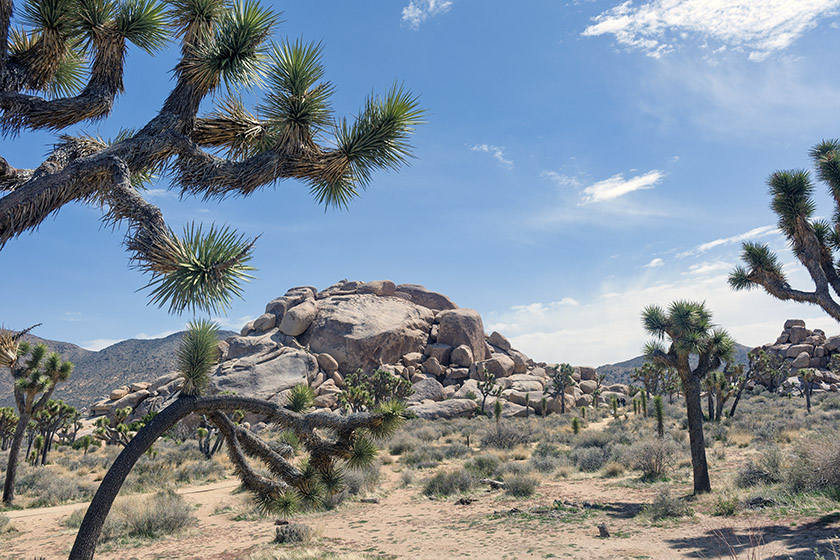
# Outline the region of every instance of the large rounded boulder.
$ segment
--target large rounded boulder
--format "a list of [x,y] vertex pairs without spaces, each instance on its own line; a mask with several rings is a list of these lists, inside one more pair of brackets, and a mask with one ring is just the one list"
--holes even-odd
[[414,352],[422,352],[427,343],[434,319],[434,311],[402,298],[364,294],[329,296],[318,301],[318,314],[307,330],[299,339],[311,352],[328,354],[336,360],[342,373],[352,372],[357,369],[370,370],[382,364],[396,364],[403,355]]

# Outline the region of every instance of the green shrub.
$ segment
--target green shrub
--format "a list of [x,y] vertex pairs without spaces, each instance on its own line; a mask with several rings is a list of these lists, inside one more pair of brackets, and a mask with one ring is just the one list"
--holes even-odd
[[641,441],[628,450],[628,459],[633,469],[641,471],[643,480],[650,481],[657,480],[665,476],[676,464],[679,449],[677,445],[669,439],[656,437]]
[[712,514],[716,516],[731,516],[736,513],[739,503],[737,498],[728,494],[718,494],[714,500]]
[[493,454],[486,453],[484,454],[480,454],[465,462],[464,467],[468,470],[474,473],[477,477],[484,478],[492,476],[501,463],[499,457]]
[[645,513],[654,521],[666,518],[677,518],[687,516],[692,513],[688,505],[683,501],[677,498],[673,498],[670,493],[670,488],[666,486],[661,488],[653,502],[649,505],[645,507]]
[[560,457],[548,456],[532,455],[528,463],[537,471],[544,474],[549,474],[554,472],[557,468],[566,463]]
[[419,441],[417,438],[403,434],[399,434],[390,440],[388,447],[390,454],[398,456],[408,452],[414,451],[419,446]]
[[521,444],[527,444],[530,440],[530,436],[519,427],[504,425],[500,425],[498,429],[492,429],[487,432],[481,440],[481,444],[483,448],[511,449]]
[[540,441],[536,446],[533,451],[532,455],[538,457],[554,457],[556,458],[562,456],[563,454],[562,450],[556,445],[542,441]]
[[527,498],[533,495],[538,485],[538,481],[535,477],[526,475],[517,475],[505,480],[505,494],[518,498]]
[[282,544],[308,542],[312,538],[313,532],[309,526],[299,523],[287,522],[275,528],[275,534],[274,543]]
[[609,458],[609,454],[604,448],[598,447],[585,447],[572,450],[570,455],[573,461],[581,471],[588,472],[595,472],[599,470],[605,465]]
[[153,539],[174,533],[196,523],[196,519],[193,515],[193,508],[183,497],[173,492],[162,492],[144,499],[130,499],[117,503],[108,517],[102,531],[102,540],[106,541],[126,537],[136,537]]
[[428,496],[446,497],[456,493],[463,493],[469,491],[475,483],[475,479],[472,473],[464,469],[454,470],[456,471],[439,472],[425,482],[423,493]]

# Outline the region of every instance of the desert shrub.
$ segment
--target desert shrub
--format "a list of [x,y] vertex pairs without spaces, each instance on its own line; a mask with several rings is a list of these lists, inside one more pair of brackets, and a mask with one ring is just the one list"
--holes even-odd
[[728,493],[723,494],[719,494],[714,498],[712,514],[716,516],[731,516],[735,514],[738,508],[738,498]]
[[782,479],[782,468],[783,456],[778,447],[774,446],[764,451],[757,464],[751,460],[744,464],[738,471],[734,480],[735,485],[740,488],[746,488],[762,484],[771,484],[780,482]]
[[9,516],[3,513],[0,513],[0,531],[2,531],[6,530],[9,526],[10,520]]
[[96,489],[96,484],[82,477],[66,474],[57,469],[52,468],[48,467],[25,467],[21,469],[21,473],[15,482],[16,489],[19,493],[33,496],[34,500],[29,507],[43,507],[54,506],[62,503],[86,500],[92,497]]
[[443,435],[444,429],[442,426],[436,426],[431,423],[414,423],[410,432],[411,435],[425,442],[433,442],[439,439]]
[[625,466],[618,462],[613,461],[606,464],[603,472],[603,476],[607,478],[614,478],[622,475],[625,471]]
[[548,442],[540,441],[536,446],[533,451],[532,455],[538,457],[552,457],[556,458],[561,456],[564,454],[558,446]]
[[414,474],[415,474],[413,470],[404,470],[401,474],[401,482],[403,486],[410,486],[414,481]]
[[641,441],[632,446],[628,452],[628,459],[633,469],[641,471],[643,480],[651,481],[659,479],[666,475],[675,465],[679,449],[676,443],[669,439],[656,437]]
[[80,527],[86,512],[86,508],[82,508],[73,511],[70,515],[66,517],[61,519],[60,524],[65,527],[73,529],[77,529]]
[[225,469],[223,465],[216,461],[203,459],[186,462],[180,465],[175,469],[174,476],[176,482],[181,483],[189,483],[195,481],[209,481],[221,479],[225,474]]
[[685,502],[677,498],[671,496],[669,487],[663,486],[659,491],[653,502],[644,509],[647,516],[654,521],[666,518],[677,518],[686,516],[691,514],[691,510]]
[[282,544],[308,542],[312,537],[313,531],[309,526],[299,523],[288,522],[276,527],[275,534],[274,543]]
[[609,454],[606,449],[599,447],[584,447],[571,450],[570,457],[580,470],[586,472],[594,472],[600,470],[606,463],[609,459]]
[[358,469],[347,470],[344,474],[344,482],[346,491],[352,495],[358,495],[372,491],[378,486],[381,476],[379,462],[372,465]]
[[518,427],[505,425],[501,425],[498,429],[490,429],[481,439],[481,444],[483,448],[510,449],[522,444],[527,444],[530,440],[529,434]]
[[533,495],[538,485],[538,481],[535,477],[526,475],[516,475],[505,480],[505,494],[518,498],[527,498]]
[[102,531],[102,540],[106,541],[126,537],[137,537],[151,539],[157,538],[174,533],[196,523],[192,506],[182,497],[172,492],[161,492],[144,499],[135,499],[127,500],[117,503],[108,517]]
[[820,437],[816,439],[800,443],[795,450],[796,456],[787,472],[786,482],[791,491],[796,492],[815,490],[840,490],[840,440],[834,437]]
[[554,472],[558,467],[568,463],[558,456],[542,455],[538,455],[534,454],[529,460],[529,463],[535,471],[545,474],[549,474]]
[[394,437],[393,437],[389,443],[388,447],[390,454],[398,456],[408,452],[413,451],[418,447],[420,442],[417,438],[401,433]]
[[510,461],[508,462],[504,462],[499,465],[494,472],[494,477],[505,480],[513,476],[521,476],[530,473],[533,469],[532,465],[527,462],[521,461]]
[[461,443],[456,442],[442,447],[441,451],[446,459],[450,459],[459,458],[466,456],[470,452],[470,448],[465,445]]
[[412,451],[407,452],[400,457],[400,463],[417,468],[431,468],[435,466],[439,463],[444,460],[444,454],[441,448],[424,445]]
[[457,469],[459,470],[441,472],[437,473],[426,481],[423,492],[426,496],[437,496],[442,497],[449,496],[456,493],[463,493],[469,491],[474,484],[475,479],[472,473],[465,469]]
[[465,462],[464,467],[478,477],[482,478],[491,477],[501,463],[499,457],[493,454],[486,453],[477,455]]

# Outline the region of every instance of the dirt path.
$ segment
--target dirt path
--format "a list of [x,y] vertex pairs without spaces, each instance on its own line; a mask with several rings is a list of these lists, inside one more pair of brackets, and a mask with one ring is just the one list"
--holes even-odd
[[[629,479],[606,479],[587,476],[545,482],[532,500],[512,500],[500,492],[478,492],[472,505],[457,505],[454,499],[432,501],[422,496],[418,484],[402,488],[398,464],[383,467],[384,478],[378,504],[351,502],[337,510],[307,516],[301,520],[316,529],[320,546],[331,551],[367,552],[400,559],[461,558],[484,559],[606,558],[614,559],[731,558],[730,550],[741,558],[765,558],[814,559],[814,546],[824,549],[830,540],[840,534],[840,515],[819,519],[771,520],[758,515],[721,518],[698,515],[678,523],[650,526],[635,516],[642,504],[651,502],[655,490],[649,487],[628,487]],[[267,545],[275,535],[272,520],[235,521],[233,512],[242,510],[246,495],[233,493],[239,482],[230,478],[213,484],[183,488],[179,492],[196,507],[197,527],[177,537],[125,546],[104,545],[96,557],[102,560],[154,560],[158,559],[245,560],[255,550]],[[66,558],[76,531],[61,527],[61,520],[85,504],[74,504],[41,509],[14,511],[8,514],[18,532],[5,536],[0,546],[0,559]],[[574,507],[551,509],[555,499],[572,504],[594,503],[592,508]],[[604,522],[613,536],[607,539],[598,537],[597,524]]]

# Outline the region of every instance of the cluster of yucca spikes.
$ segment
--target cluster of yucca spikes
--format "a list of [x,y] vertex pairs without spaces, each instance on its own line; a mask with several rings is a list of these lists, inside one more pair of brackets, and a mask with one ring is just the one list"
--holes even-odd
[[[180,238],[167,226],[159,209],[143,199],[144,184],[156,176],[183,194],[218,199],[238,195],[245,196],[283,179],[301,179],[324,207],[344,207],[369,184],[376,169],[398,169],[412,156],[408,138],[424,116],[415,96],[396,84],[382,96],[369,97],[356,119],[334,118],[329,102],[333,88],[325,79],[320,45],[299,41],[270,42],[279,17],[252,0],[25,0],[15,11],[11,0],[0,0],[0,130],[6,137],[37,128],[64,132],[45,162],[36,169],[19,169],[0,156],[0,248],[9,240],[35,228],[48,216],[74,200],[102,206],[106,223],[127,225],[126,243],[133,264],[150,275],[151,302],[172,312],[225,311],[234,296],[241,295],[254,242],[222,226],[188,226]],[[180,41],[181,56],[174,69],[176,83],[156,117],[147,123],[126,123],[125,132],[109,143],[92,135],[66,132],[66,128],[107,117],[123,87],[123,71],[129,42],[152,55],[165,47],[170,39]],[[263,99],[250,111],[240,97],[257,86]],[[200,117],[197,111],[206,96],[216,94],[215,109]]]
[[840,140],[832,139],[819,142],[810,152],[817,178],[826,184],[835,204],[834,214],[831,220],[815,218],[816,206],[813,199],[814,185],[808,170],[784,170],[773,173],[768,180],[772,208],[778,218],[778,227],[787,239],[794,255],[807,270],[814,283],[813,291],[802,291],[791,287],[778,257],[767,244],[746,241],[742,247],[743,266],[737,266],[729,276],[729,285],[738,291],[760,287],[779,300],[790,300],[818,305],[832,317],[840,322],[840,304],[835,300],[840,294],[840,269],[834,258],[834,252],[840,250]]
[[[271,447],[250,431],[239,426],[224,413],[224,403],[219,403],[208,416],[209,421],[216,426],[224,439],[237,476],[255,497],[258,507],[268,513],[289,517],[301,510],[316,507],[325,499],[339,492],[344,486],[343,470],[365,467],[373,461],[377,452],[374,440],[387,436],[400,426],[406,409],[401,402],[393,401],[383,404],[372,414],[350,416],[334,425],[325,425],[320,421],[334,416],[327,413],[303,414],[311,406],[314,395],[307,384],[299,384],[293,388],[283,415],[274,422],[290,431],[289,437],[298,442],[309,457],[295,458],[295,448],[289,445]],[[178,368],[183,379],[182,398],[200,399],[209,386],[209,375],[219,356],[217,335],[219,326],[207,320],[198,320],[190,323],[177,353]],[[259,460],[266,465],[271,476],[264,476],[253,469],[247,457]],[[231,397],[231,406],[236,407],[237,397]]]

